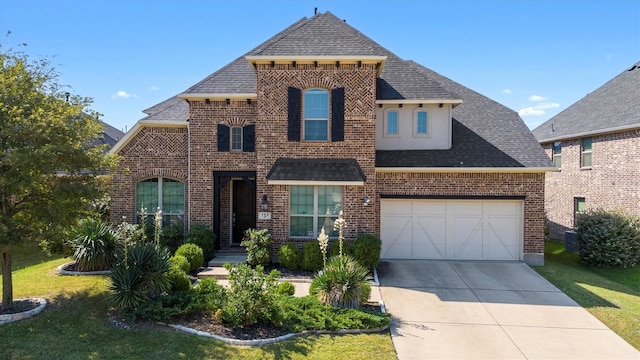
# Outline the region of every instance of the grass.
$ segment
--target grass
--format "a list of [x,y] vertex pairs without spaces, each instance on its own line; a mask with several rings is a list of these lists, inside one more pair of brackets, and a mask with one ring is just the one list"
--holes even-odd
[[610,269],[590,267],[582,265],[578,255],[566,251],[563,244],[551,241],[545,244],[545,266],[533,268],[538,272],[634,347],[640,351],[640,267],[625,269]]
[[50,303],[44,312],[33,318],[0,326],[1,358],[20,359],[60,358],[69,359],[295,359],[396,359],[396,354],[389,333],[335,336],[329,335],[307,336],[268,346],[258,348],[230,346],[218,341],[159,327],[138,326],[128,329],[115,325],[108,317],[108,277],[89,277],[61,276],[55,274],[55,268],[70,259],[35,254],[33,245],[14,250],[14,268],[20,268],[13,272],[14,298],[37,296],[47,298]]

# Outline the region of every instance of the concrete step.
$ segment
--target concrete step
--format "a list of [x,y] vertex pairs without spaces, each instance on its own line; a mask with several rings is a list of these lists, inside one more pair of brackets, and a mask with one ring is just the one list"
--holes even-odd
[[209,261],[208,266],[211,267],[222,267],[225,263],[236,264],[242,264],[247,262],[247,254],[217,254],[213,259]]
[[199,280],[200,279],[208,277],[211,277],[222,280],[226,280],[227,279],[228,271],[223,267],[208,267],[203,271],[199,272],[197,276]]

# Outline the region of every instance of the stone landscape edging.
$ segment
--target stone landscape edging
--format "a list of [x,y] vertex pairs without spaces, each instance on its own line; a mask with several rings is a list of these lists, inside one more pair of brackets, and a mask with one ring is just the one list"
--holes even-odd
[[47,304],[46,300],[42,298],[27,298],[23,299],[18,299],[14,301],[27,300],[36,301],[40,303],[40,305],[33,309],[24,312],[9,314],[0,315],[0,325],[1,325],[25,319],[30,318],[38,314],[44,310]]
[[61,275],[82,276],[108,275],[112,274],[111,273],[111,270],[95,271],[82,272],[80,271],[73,271],[65,270],[65,267],[75,263],[75,261],[71,261],[58,266],[57,268],[57,272]]

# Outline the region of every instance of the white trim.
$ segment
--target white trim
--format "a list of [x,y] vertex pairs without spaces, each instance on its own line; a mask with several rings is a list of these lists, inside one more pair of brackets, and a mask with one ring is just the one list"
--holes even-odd
[[376,100],[376,104],[423,104],[450,104],[457,105],[463,103],[463,99],[400,99],[396,100]]
[[477,168],[461,167],[396,167],[376,167],[375,172],[389,172],[430,173],[539,173],[557,171],[558,169],[554,167],[530,167],[514,168],[510,167],[501,168],[479,167]]
[[572,139],[586,137],[592,137],[614,133],[619,132],[623,132],[640,129],[640,124],[631,124],[622,126],[596,130],[578,133],[563,135],[556,137],[540,139],[537,141],[542,144],[543,144],[555,141],[559,141]]
[[110,154],[116,154],[124,147],[144,128],[156,128],[160,127],[173,128],[179,128],[183,127],[188,128],[188,121],[164,121],[144,120],[140,120],[107,152]]
[[245,101],[248,99],[254,100],[257,99],[257,94],[253,93],[182,93],[177,95],[178,98],[186,100],[203,100],[208,99],[211,101],[224,101],[228,99],[232,101]]
[[[427,138],[431,137],[431,133],[430,128],[431,119],[430,111],[426,108],[419,107],[414,109],[413,114],[413,138]],[[426,133],[418,133],[417,128],[418,130],[418,112],[426,112]]]
[[324,181],[302,180],[267,180],[267,185],[315,185],[322,186],[320,185],[342,186],[364,186],[364,181]]
[[[396,138],[400,137],[400,112],[399,108],[389,108],[384,110],[383,117],[383,137],[388,138]],[[389,133],[388,128],[389,128],[388,123],[389,119],[388,114],[394,111],[397,115],[396,122],[396,128],[397,132],[395,133]]]
[[355,64],[359,61],[365,64],[379,64],[377,71],[377,75],[379,78],[387,58],[387,56],[337,56],[332,55],[324,56],[319,56],[310,55],[306,56],[245,56],[245,58],[255,69],[255,64],[267,64],[273,62],[280,64],[286,63],[290,63],[294,61],[301,63],[308,64],[312,63],[316,61],[320,64],[329,64],[338,61],[344,63]]

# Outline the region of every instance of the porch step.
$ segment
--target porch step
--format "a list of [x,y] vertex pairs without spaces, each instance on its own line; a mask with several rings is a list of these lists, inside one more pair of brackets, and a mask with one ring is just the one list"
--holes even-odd
[[247,262],[247,258],[246,254],[228,253],[218,253],[213,259],[209,261],[208,266],[205,270],[198,273],[197,277],[200,279],[207,277],[212,277],[225,280],[227,279],[228,271],[222,266],[226,263],[235,264],[243,264]]

